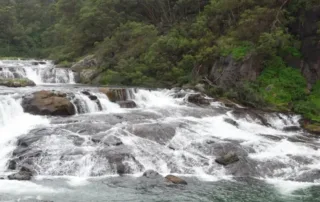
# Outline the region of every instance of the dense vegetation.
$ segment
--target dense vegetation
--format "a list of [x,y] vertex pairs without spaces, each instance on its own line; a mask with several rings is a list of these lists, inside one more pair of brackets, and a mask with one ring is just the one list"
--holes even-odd
[[298,68],[291,67],[287,58],[302,60],[304,56],[301,52],[301,39],[298,34],[290,31],[293,23],[304,21],[304,11],[320,5],[320,0],[55,0],[0,0],[0,56],[44,57],[53,59],[59,63],[66,64],[76,61],[89,54],[95,55],[99,62],[100,77],[99,82],[103,84],[111,84],[157,86],[181,86],[186,84],[193,85],[203,81],[215,61],[222,57],[232,57],[234,61],[240,62],[249,58],[259,58],[258,63],[263,67],[257,79],[253,81],[242,81],[226,89],[218,85],[213,81],[207,82],[207,92],[215,95],[226,96],[246,104],[257,106],[271,107],[278,110],[293,110],[304,115],[308,119],[316,122],[320,122],[320,81],[307,89],[307,82]]

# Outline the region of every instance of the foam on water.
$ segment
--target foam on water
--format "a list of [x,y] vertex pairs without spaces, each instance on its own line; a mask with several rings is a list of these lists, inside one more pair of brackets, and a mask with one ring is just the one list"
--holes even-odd
[[45,124],[49,124],[49,122],[46,118],[38,116],[34,116],[29,114],[24,113],[19,100],[14,99],[13,95],[8,95],[4,96],[0,95],[0,144],[1,151],[0,154],[0,174],[5,172],[7,163],[11,153],[15,148],[16,138],[21,135],[27,132],[31,129],[39,125]]

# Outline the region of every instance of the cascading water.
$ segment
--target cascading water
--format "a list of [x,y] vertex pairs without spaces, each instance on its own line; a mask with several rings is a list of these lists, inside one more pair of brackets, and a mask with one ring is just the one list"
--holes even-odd
[[[30,182],[23,182],[0,180],[0,200],[37,201],[41,200],[64,201],[116,201],[209,201],[284,202],[301,201],[316,202],[320,196],[311,187],[307,193],[300,191],[312,186],[316,191],[320,183],[320,162],[320,140],[298,127],[300,116],[261,112],[243,108],[232,109],[216,102],[206,106],[199,106],[188,102],[188,94],[192,91],[131,89],[119,90],[120,102],[112,102],[102,90],[94,87],[64,86],[56,85],[22,89],[0,88],[0,178],[25,167],[31,169],[34,174],[34,180]],[[45,90],[65,93],[76,109],[77,115],[68,117],[37,116],[25,113],[20,103],[25,96],[41,90]],[[153,181],[142,177],[142,173],[150,168],[164,176],[171,173],[180,176],[188,181],[188,185],[182,188],[169,185],[160,177]],[[231,151],[238,155],[239,161],[226,167],[215,163],[216,158]],[[131,100],[138,106],[130,109],[121,108],[120,104],[124,99]],[[8,169],[9,160],[16,162],[16,168],[12,170]],[[130,176],[118,177],[118,174],[126,174]],[[285,130],[290,127],[294,130]]]
[[23,134],[28,132],[32,128],[42,124],[46,124],[49,122],[45,118],[24,113],[22,108],[20,104],[20,101],[15,98],[14,99],[15,95],[0,95],[0,146],[1,150],[0,155],[0,175],[3,175],[7,168],[8,159],[10,159],[10,154],[16,147],[15,142],[16,144],[17,137]]
[[33,81],[37,84],[54,83],[65,83],[74,84],[75,80],[74,73],[70,69],[56,68],[54,64],[50,61],[45,61],[23,60],[2,60],[0,63],[0,78],[11,79],[18,78],[16,79],[23,78],[27,78]]

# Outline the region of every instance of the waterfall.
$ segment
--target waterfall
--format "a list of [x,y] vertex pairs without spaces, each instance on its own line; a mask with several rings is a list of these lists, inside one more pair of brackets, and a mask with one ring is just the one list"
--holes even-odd
[[97,92],[89,92],[85,91],[88,93],[84,94],[83,92],[78,92],[74,93],[71,100],[72,102],[75,106],[78,114],[92,113],[99,112],[118,113],[123,112],[123,111],[118,104],[111,102],[107,96],[105,94]]
[[0,155],[0,174],[2,174],[7,170],[6,165],[10,157],[11,152],[16,148],[16,138],[21,135],[27,132],[31,129],[39,125],[44,124],[48,124],[47,118],[32,115],[24,113],[19,100],[15,99],[13,95],[0,95],[0,146],[1,150]]
[[56,83],[65,83],[74,84],[75,80],[74,73],[69,69],[60,68],[56,68],[54,64],[50,61],[45,61],[23,60],[2,60],[0,63],[0,78],[10,79],[27,78],[33,81],[37,84]]

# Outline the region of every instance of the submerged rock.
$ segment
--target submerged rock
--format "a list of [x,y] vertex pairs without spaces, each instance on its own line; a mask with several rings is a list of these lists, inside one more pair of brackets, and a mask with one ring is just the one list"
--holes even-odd
[[180,178],[173,175],[168,175],[164,178],[169,182],[172,182],[174,184],[178,184],[187,185],[187,182],[184,180]]
[[31,180],[32,176],[32,173],[27,171],[19,171],[18,173],[12,174],[8,176],[9,181],[10,180],[14,180],[25,181]]
[[188,95],[187,101],[194,104],[199,105],[210,105],[210,103],[214,100],[206,98],[205,96],[199,93],[196,94],[192,94]]
[[224,120],[225,122],[230,124],[236,127],[240,127],[239,126],[238,122],[237,122],[234,120],[230,118],[225,118]]
[[23,106],[25,112],[37,115],[41,115],[62,116],[67,116],[74,115],[75,113],[75,108],[73,104],[71,102],[66,96],[66,94],[52,91],[38,91],[29,96],[23,98],[22,104],[22,108]]
[[143,175],[144,177],[148,178],[153,179],[157,178],[162,177],[159,173],[153,170],[148,170],[144,172]]
[[118,101],[117,104],[120,105],[121,108],[136,108],[137,106],[135,102],[131,100],[126,100],[128,101]]
[[289,132],[293,132],[301,130],[302,129],[298,126],[286,126],[288,127],[284,127],[283,130]]
[[20,78],[18,79],[0,79],[0,86],[3,86],[15,88],[22,87],[35,86],[36,84],[32,81],[28,79],[24,78]]
[[104,94],[108,97],[111,102],[117,102],[126,101],[128,100],[127,89],[123,88],[100,88],[99,91],[100,92]]
[[215,162],[222,165],[226,166],[228,165],[236,162],[240,160],[239,159],[236,153],[232,152],[230,152],[216,159]]

